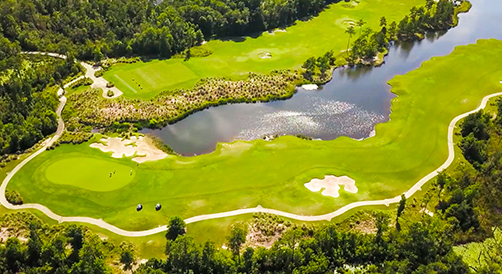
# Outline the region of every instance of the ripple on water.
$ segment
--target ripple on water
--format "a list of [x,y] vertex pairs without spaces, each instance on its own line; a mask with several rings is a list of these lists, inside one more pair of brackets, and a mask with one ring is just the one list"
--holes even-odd
[[276,134],[280,135],[291,134],[299,134],[324,139],[334,139],[342,135],[357,138],[368,137],[370,132],[374,129],[374,125],[386,121],[386,116],[371,112],[363,109],[354,104],[344,102],[327,100],[320,98],[313,97],[308,99],[315,101],[305,105],[309,106],[309,109],[283,110],[269,112],[262,110],[257,115],[253,115],[253,119],[247,120],[245,128],[241,128],[235,139],[251,140],[260,138],[267,134]]

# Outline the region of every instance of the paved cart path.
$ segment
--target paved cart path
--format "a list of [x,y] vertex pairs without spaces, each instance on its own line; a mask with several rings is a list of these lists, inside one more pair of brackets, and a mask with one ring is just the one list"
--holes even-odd
[[[136,237],[146,236],[155,234],[168,230],[166,225],[148,230],[140,231],[129,231],[121,229],[102,220],[88,217],[64,217],[56,214],[46,207],[40,204],[33,204],[13,205],[8,202],[5,197],[5,191],[9,182],[16,173],[25,165],[34,158],[43,152],[59,138],[64,128],[64,123],[61,117],[61,112],[65,105],[66,101],[66,97],[60,96],[60,104],[57,109],[58,120],[59,122],[57,132],[50,140],[45,143],[43,147],[31,155],[14,168],[3,181],[0,187],[0,203],[5,207],[9,209],[35,209],[39,210],[51,218],[60,222],[81,222],[95,225],[108,230],[121,236]],[[201,215],[185,219],[186,224],[207,220],[252,213],[268,213],[302,221],[320,221],[329,220],[357,207],[376,205],[388,205],[399,202],[402,197],[398,196],[397,197],[381,200],[365,201],[355,202],[344,206],[333,212],[321,215],[308,216],[295,214],[277,210],[260,207],[261,206],[205,215]],[[442,171],[451,165],[455,157],[453,136],[456,123],[467,116],[480,110],[485,108],[490,98],[498,96],[502,96],[502,92],[485,96],[482,100],[480,105],[475,109],[457,116],[450,123],[448,127],[447,143],[448,147],[448,158],[442,165],[422,178],[405,193],[406,198],[410,197],[422,188],[423,185]],[[71,85],[77,79],[65,85],[67,87]],[[63,90],[59,90],[57,94],[63,94]],[[58,54],[53,54],[61,58]],[[53,56],[49,53],[48,55]]]

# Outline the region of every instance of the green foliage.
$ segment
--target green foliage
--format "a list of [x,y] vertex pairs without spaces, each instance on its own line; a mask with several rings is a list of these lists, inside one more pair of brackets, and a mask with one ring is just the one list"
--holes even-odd
[[176,155],[176,153],[169,145],[165,143],[157,136],[152,134],[147,134],[148,138],[150,138],[155,146],[162,151],[163,151],[168,154],[175,155]]
[[[425,33],[433,31],[446,30],[455,25],[458,20],[457,15],[460,12],[465,12],[469,10],[464,3],[470,3],[467,1],[463,1],[459,8],[455,8],[453,1],[445,0],[441,0],[436,3],[428,1],[425,6],[411,8],[409,15],[405,16],[399,23],[392,22],[387,30],[387,20],[384,16],[380,20],[380,25],[381,29],[378,31],[373,31],[370,27],[362,30],[362,26],[366,23],[362,19],[356,23],[360,30],[360,35],[353,44],[350,54],[352,63],[357,64],[372,64],[375,62],[374,58],[380,52],[385,52],[388,46],[390,41],[411,41],[423,39]],[[349,39],[354,34],[354,30],[346,30],[349,35]]]
[[9,203],[16,205],[20,205],[24,203],[22,198],[20,194],[15,190],[6,190],[5,195],[6,198]]
[[5,37],[20,44],[23,49],[35,51],[55,51],[65,53],[69,51],[76,52],[78,58],[99,61],[105,56],[116,57],[133,54],[142,55],[154,55],[169,57],[202,42],[204,38],[236,36],[240,36],[292,24],[298,19],[318,14],[329,2],[310,0],[299,2],[270,3],[265,5],[265,1],[241,0],[237,2],[229,0],[202,2],[187,0],[174,2],[162,1],[157,5],[154,1],[141,0],[107,1],[94,0],[83,2],[70,2],[52,3],[31,0],[22,2],[8,1],[2,2],[0,16],[3,18],[1,32]]
[[40,56],[26,56],[14,56],[8,57],[10,68],[14,70],[21,70],[22,65],[21,60],[29,61],[31,65],[23,69],[23,73],[14,73],[5,81],[0,86],[0,155],[3,154],[26,150],[45,137],[53,133],[57,127],[57,117],[55,111],[59,102],[55,91],[57,88],[46,88],[47,86],[56,82],[60,82],[66,77],[80,72],[79,68],[74,63],[67,60],[60,60],[55,58]]
[[183,235],[186,233],[186,225],[184,221],[181,217],[177,216],[174,216],[169,219],[168,229],[166,235],[166,239],[171,240],[176,240],[178,236]]
[[[64,114],[65,120],[76,119],[80,124],[108,126],[113,129],[118,121],[125,121],[140,122],[143,126],[153,128],[160,127],[179,120],[194,112],[211,106],[232,103],[267,101],[292,97],[295,91],[295,86],[305,80],[297,71],[274,71],[268,75],[261,75],[250,73],[247,80],[235,81],[219,78],[210,78],[202,80],[193,89],[185,90],[166,91],[149,100],[142,100],[121,98],[113,103],[99,95],[97,90],[90,90],[73,94],[69,98]],[[113,115],[103,113],[100,109],[109,105],[114,109],[118,108],[118,112],[113,111]],[[133,111],[124,111],[129,108]]]
[[114,96],[114,92],[112,90],[108,90],[107,92],[107,96],[109,97],[113,97]]
[[95,71],[94,76],[98,78],[103,76],[105,71],[104,69],[100,69],[100,70]]
[[78,132],[64,131],[62,135],[60,137],[49,149],[53,149],[57,147],[62,144],[80,144],[88,141],[92,138],[93,134],[92,133],[82,132]]
[[131,270],[136,260],[133,247],[130,243],[124,242],[122,242],[120,246],[121,251],[120,258],[120,262],[124,265],[123,269],[127,271],[127,270]]
[[240,256],[240,251],[241,247],[246,241],[246,236],[248,232],[248,230],[245,224],[241,223],[238,223],[233,225],[229,235],[227,239],[229,248],[235,256]]
[[462,137],[465,137],[472,133],[475,138],[479,140],[487,140],[489,137],[488,130],[491,126],[491,115],[482,111],[468,115],[465,119],[461,124],[461,131]]
[[85,77],[73,83],[71,86],[72,89],[75,89],[81,86],[89,86],[93,84],[93,80]]

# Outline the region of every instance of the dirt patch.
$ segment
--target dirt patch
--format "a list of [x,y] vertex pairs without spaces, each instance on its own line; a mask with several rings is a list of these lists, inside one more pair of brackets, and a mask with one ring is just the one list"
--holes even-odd
[[145,137],[136,137],[134,136],[129,139],[113,138],[104,138],[99,141],[99,143],[94,143],[90,145],[90,147],[97,148],[105,152],[113,152],[112,157],[116,158],[129,157],[133,157],[132,160],[136,162],[141,163],[148,161],[152,161],[159,160],[164,158],[168,155],[156,147],[149,138]]
[[355,184],[355,180],[345,176],[338,177],[330,175],[326,175],[324,179],[316,179],[318,178],[313,179],[308,183],[304,184],[306,188],[313,192],[317,192],[323,189],[325,189],[320,193],[325,196],[330,196],[335,198],[339,197],[340,184],[344,186],[344,190],[350,193],[357,193],[358,189]]
[[267,52],[263,52],[258,54],[259,58],[263,59],[267,59],[272,58],[272,57],[271,53]]
[[249,224],[249,228],[248,233],[246,237],[246,246],[253,247],[253,248],[260,247],[270,248],[278,240],[279,240],[286,231],[291,228],[292,224],[291,222],[287,221],[280,217],[275,215],[262,213],[258,213],[253,215],[253,221]]
[[6,227],[2,227],[4,228],[0,228],[0,243],[4,243],[6,242],[8,238],[15,237],[19,239],[20,241],[24,243],[28,241],[28,239],[24,236],[23,236],[21,232],[16,233],[8,228]]

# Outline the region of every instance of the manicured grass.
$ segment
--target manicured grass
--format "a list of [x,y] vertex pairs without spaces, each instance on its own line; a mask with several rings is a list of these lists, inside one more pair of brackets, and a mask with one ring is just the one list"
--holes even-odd
[[[386,17],[388,22],[398,21],[408,14],[411,7],[425,4],[423,0],[384,1],[378,0],[361,0],[358,5],[355,1],[348,3],[342,1],[329,7],[318,16],[308,21],[299,21],[293,26],[287,28],[286,32],[264,33],[257,38],[245,37],[232,40],[213,40],[202,46],[212,52],[211,56],[200,58],[193,58],[185,62],[181,59],[157,60],[149,62],[141,62],[133,64],[122,64],[114,66],[104,74],[104,78],[114,83],[118,88],[124,92],[124,96],[136,98],[150,98],[162,91],[177,88],[190,88],[200,79],[208,77],[227,77],[235,80],[244,78],[250,72],[267,74],[276,69],[284,69],[299,68],[307,58],[314,56],[319,56],[330,50],[337,52],[344,50],[347,46],[348,37],[345,31],[349,24],[362,18],[368,23],[363,27],[379,28],[379,21],[382,16]],[[269,52],[273,58],[261,59],[258,54]]]
[[75,157],[68,153],[49,165],[40,167],[46,171],[37,173],[43,177],[37,179],[42,180],[46,179],[55,184],[68,185],[80,187],[93,191],[108,191],[115,190],[124,186],[132,181],[135,174],[129,166],[93,157]]
[[[87,216],[99,218],[125,229],[136,230],[148,229],[166,223],[169,216],[179,215],[185,218],[203,214],[227,211],[240,208],[262,206],[299,214],[314,215],[330,212],[351,202],[395,197],[406,191],[421,178],[442,164],[447,159],[447,126],[456,115],[475,109],[483,96],[502,91],[502,40],[480,40],[477,44],[457,47],[451,55],[423,63],[422,67],[405,75],[397,76],[390,82],[397,97],[393,99],[390,122],[377,125],[375,137],[360,141],[344,137],[331,141],[308,141],[289,136],[282,137],[270,142],[259,140],[219,145],[214,153],[189,158],[172,156],[160,161],[143,163],[138,166],[129,159],[115,159],[87,145],[63,145],[52,151],[45,152],[26,165],[13,179],[8,188],[18,190],[26,201],[44,204],[56,213],[66,216]],[[49,166],[70,152],[73,157],[98,157],[102,160],[129,166],[136,174],[131,183],[115,191],[101,192],[87,190],[83,187],[55,184],[43,178],[43,166]],[[359,192],[355,195],[341,190],[339,198],[324,197],[319,193],[311,193],[303,185],[315,177],[322,177],[327,174],[348,176],[355,179]],[[140,212],[136,212],[135,207],[140,202],[146,207]],[[84,176],[89,170],[76,171],[75,176]],[[154,209],[156,202],[164,206],[158,213]]]

